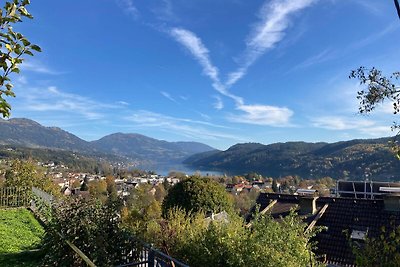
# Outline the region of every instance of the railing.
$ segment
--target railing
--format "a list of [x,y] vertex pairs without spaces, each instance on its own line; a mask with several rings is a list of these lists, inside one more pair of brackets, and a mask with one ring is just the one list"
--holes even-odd
[[32,195],[30,203],[30,208],[40,219],[42,221],[45,223],[50,220],[51,216],[51,209],[54,203],[55,199],[52,195],[41,190],[35,187],[32,187]]
[[12,187],[3,187],[1,188],[0,189],[0,207],[27,207],[29,204],[30,200],[31,192],[30,188]]
[[147,267],[189,267],[189,266],[153,248],[148,244],[136,239],[132,237],[128,241],[131,246],[131,249],[121,251],[122,257],[122,263],[114,267],[126,267],[130,266]]

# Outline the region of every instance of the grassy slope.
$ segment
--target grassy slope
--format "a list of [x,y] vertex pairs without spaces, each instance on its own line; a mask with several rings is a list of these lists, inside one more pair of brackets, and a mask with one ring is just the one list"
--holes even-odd
[[40,260],[40,253],[26,251],[34,249],[38,246],[44,233],[44,230],[38,222],[27,209],[12,209],[0,210],[0,266],[37,266]]

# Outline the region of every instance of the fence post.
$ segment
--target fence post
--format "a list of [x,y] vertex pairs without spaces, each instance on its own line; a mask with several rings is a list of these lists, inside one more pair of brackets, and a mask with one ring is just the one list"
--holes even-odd
[[148,267],[154,267],[155,265],[155,253],[153,249],[151,248],[149,249],[148,258]]

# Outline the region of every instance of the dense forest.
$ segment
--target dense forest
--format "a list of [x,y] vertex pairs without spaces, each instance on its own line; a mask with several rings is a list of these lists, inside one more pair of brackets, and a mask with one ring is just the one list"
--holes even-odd
[[208,152],[195,155],[187,159],[184,163],[200,169],[217,170],[233,174],[237,174],[254,171],[262,174],[266,176],[278,177],[288,175],[297,175],[304,178],[316,178],[325,176],[329,176],[338,179],[345,179],[362,180],[366,178],[377,180],[400,180],[400,163],[392,151],[391,138],[382,138],[378,139],[353,140],[334,143],[314,143],[298,142],[278,143],[267,145],[255,143],[236,144],[225,151]]

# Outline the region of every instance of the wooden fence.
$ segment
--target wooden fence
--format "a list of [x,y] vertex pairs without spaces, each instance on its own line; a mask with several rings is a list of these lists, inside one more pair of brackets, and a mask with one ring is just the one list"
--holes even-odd
[[31,189],[29,188],[13,187],[1,187],[0,190],[0,207],[25,207],[29,206],[31,197]]

